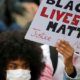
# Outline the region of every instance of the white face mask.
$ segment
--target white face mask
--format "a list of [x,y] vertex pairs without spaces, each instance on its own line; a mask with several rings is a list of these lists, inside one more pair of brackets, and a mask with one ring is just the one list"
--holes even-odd
[[7,80],[30,80],[31,78],[30,70],[17,69],[15,70],[7,70]]

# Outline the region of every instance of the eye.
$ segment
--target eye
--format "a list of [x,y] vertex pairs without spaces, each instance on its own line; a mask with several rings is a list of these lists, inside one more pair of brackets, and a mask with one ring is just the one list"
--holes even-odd
[[17,65],[15,64],[9,64],[7,67],[8,71],[10,69],[17,69]]

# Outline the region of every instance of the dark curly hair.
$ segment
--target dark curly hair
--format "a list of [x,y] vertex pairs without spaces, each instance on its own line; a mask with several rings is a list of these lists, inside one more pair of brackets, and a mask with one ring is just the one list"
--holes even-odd
[[0,34],[0,75],[2,79],[0,79],[1,80],[7,80],[5,79],[6,73],[6,67],[9,61],[18,59],[19,58],[29,62],[31,71],[31,80],[38,80],[39,76],[40,78],[41,73],[44,68],[45,65],[43,61],[41,60],[43,59],[42,50],[38,45],[34,44],[35,43],[24,39],[24,33],[22,32],[4,32]]

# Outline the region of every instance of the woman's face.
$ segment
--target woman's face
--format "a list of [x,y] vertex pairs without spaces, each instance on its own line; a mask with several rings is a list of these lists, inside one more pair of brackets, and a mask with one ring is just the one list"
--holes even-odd
[[17,60],[11,61],[8,63],[7,68],[6,80],[30,80],[31,78],[31,72],[29,67],[29,63],[28,65],[24,60],[18,59]]
[[13,60],[9,62],[7,66],[7,70],[11,70],[20,69],[30,69],[29,66],[30,65],[23,60],[19,59],[18,59],[16,60],[13,61]]

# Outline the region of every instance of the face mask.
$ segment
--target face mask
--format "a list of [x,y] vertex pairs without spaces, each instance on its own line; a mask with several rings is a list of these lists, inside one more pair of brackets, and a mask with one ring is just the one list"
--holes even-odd
[[15,70],[7,70],[7,80],[30,80],[31,78],[30,70],[17,69]]

